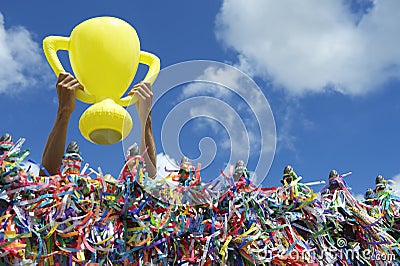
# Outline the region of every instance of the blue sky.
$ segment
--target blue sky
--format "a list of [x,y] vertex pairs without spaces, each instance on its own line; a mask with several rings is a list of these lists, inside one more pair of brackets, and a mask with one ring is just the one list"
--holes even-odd
[[[25,146],[31,148],[31,158],[40,161],[42,151],[53,122],[57,108],[55,85],[56,79],[46,62],[41,47],[42,38],[49,35],[68,36],[75,25],[89,18],[107,15],[124,19],[135,27],[140,38],[142,49],[160,56],[162,68],[184,61],[201,59],[224,62],[239,68],[254,79],[268,100],[275,118],[277,134],[276,154],[269,173],[264,182],[264,186],[278,185],[285,165],[290,163],[306,181],[325,180],[333,167],[342,173],[352,171],[353,175],[345,178],[356,194],[362,194],[368,186],[374,186],[375,175],[381,174],[388,178],[400,179],[399,154],[400,75],[399,22],[397,15],[400,5],[397,0],[383,1],[354,0],[350,2],[330,1],[263,1],[259,0],[245,1],[234,0],[216,1],[200,1],[69,1],[63,4],[52,1],[4,1],[0,7],[0,98],[2,109],[1,132],[10,132],[16,139],[22,137],[27,139]],[[101,166],[104,171],[117,175],[123,163],[122,145],[100,146],[88,142],[79,134],[78,123],[79,117],[88,106],[79,102],[69,125],[68,140],[78,140],[85,159],[94,167]],[[227,132],[205,119],[194,119],[182,129],[180,144],[184,153],[193,158],[199,157],[198,141],[204,137],[212,136],[217,146],[227,138]],[[177,89],[154,116],[154,130],[157,148],[161,150],[161,124],[166,113],[181,95]],[[219,148],[211,168],[203,174],[210,176],[228,163],[225,148]],[[68,65],[67,54],[62,52],[61,58],[64,64]],[[143,68],[138,74],[135,82],[143,77]],[[249,159],[249,168],[254,167],[254,158]],[[242,114],[244,120],[252,118]]]

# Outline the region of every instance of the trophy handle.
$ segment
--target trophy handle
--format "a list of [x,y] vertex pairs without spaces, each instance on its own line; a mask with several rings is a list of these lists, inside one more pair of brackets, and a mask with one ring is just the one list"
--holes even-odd
[[[142,51],[140,51],[140,57],[139,62],[143,64],[145,64],[149,66],[149,70],[144,79],[144,81],[151,82],[149,83],[153,84],[159,73],[160,69],[160,59],[156,56],[150,53]],[[123,106],[128,106],[134,104],[138,99],[139,98],[135,95],[130,95],[118,100],[115,102]]]
[[[43,41],[43,48],[46,58],[58,78],[60,73],[65,71],[57,55],[57,50],[68,50],[69,46],[69,37],[53,36],[47,36]],[[81,90],[75,90],[76,98],[85,103],[92,104],[95,102],[95,97],[86,93],[85,91]]]

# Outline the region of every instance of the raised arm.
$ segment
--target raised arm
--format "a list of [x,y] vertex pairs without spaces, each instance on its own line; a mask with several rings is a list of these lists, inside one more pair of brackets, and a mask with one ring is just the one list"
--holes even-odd
[[[72,113],[75,108],[76,101],[75,98],[75,89],[83,89],[82,85],[69,73],[60,73],[56,86],[58,97],[58,101],[59,103],[55,121],[46,143],[42,157],[42,164],[51,175],[57,174],[57,169],[60,167],[65,150],[66,138],[69,120]],[[41,172],[42,175],[45,174]]]
[[136,104],[137,109],[141,123],[141,129],[140,152],[143,153],[147,147],[147,151],[144,156],[145,161],[148,172],[150,177],[156,177],[156,151],[152,129],[151,110],[152,106],[152,102],[153,96],[151,84],[148,82],[140,82],[134,86],[129,94],[136,94],[140,97]]

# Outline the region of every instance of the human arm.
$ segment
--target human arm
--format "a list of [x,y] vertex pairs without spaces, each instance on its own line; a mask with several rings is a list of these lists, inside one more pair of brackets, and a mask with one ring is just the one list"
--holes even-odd
[[136,104],[137,112],[138,112],[141,124],[141,130],[140,151],[141,155],[147,148],[147,152],[144,154],[144,158],[146,165],[147,170],[151,178],[155,177],[157,172],[156,167],[156,151],[152,129],[152,122],[151,113],[153,94],[151,84],[148,82],[140,82],[134,86],[129,94],[135,94],[138,96],[138,100]]
[[[56,86],[58,97],[58,101],[59,103],[55,121],[46,143],[42,157],[42,166],[52,175],[57,174],[57,169],[60,167],[65,150],[66,138],[69,120],[72,113],[75,108],[76,101],[75,98],[75,89],[83,89],[82,85],[69,73],[60,73]],[[42,176],[45,173],[41,172]]]

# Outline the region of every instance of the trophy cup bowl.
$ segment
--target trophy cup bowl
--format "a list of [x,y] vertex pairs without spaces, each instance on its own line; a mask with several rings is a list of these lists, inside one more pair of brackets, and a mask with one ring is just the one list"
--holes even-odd
[[138,98],[134,95],[121,98],[129,87],[136,73],[139,63],[148,65],[149,69],[144,79],[152,84],[160,71],[160,61],[155,55],[140,50],[140,42],[135,29],[125,21],[114,17],[97,17],[85,21],[77,25],[72,31],[70,37],[48,36],[43,41],[43,47],[47,60],[57,76],[65,71],[57,55],[57,50],[68,50],[71,66],[76,78],[83,85],[84,91],[76,90],[76,97],[81,101],[92,105],[84,112],[79,121],[79,128],[83,136],[91,142],[104,145],[113,144],[122,140],[128,135],[132,128],[132,119],[127,111],[121,106],[127,106],[136,102]]

